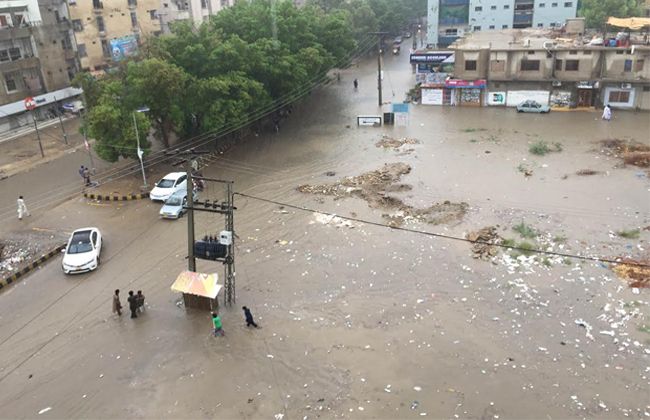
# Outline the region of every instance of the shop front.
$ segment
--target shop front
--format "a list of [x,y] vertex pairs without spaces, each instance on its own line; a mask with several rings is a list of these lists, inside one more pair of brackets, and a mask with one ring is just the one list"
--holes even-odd
[[607,104],[615,108],[634,108],[636,90],[630,83],[622,83],[614,85],[606,86],[604,89],[604,93],[602,97],[603,105]]
[[449,76],[447,73],[430,73],[426,76],[426,80],[420,85],[421,93],[421,104],[426,105],[454,105],[451,89],[446,88],[445,83]]
[[472,80],[450,79],[445,81],[445,88],[453,90],[451,94],[452,98],[451,101],[460,106],[482,106],[484,103],[484,93],[487,83],[485,79]]
[[441,73],[449,73],[453,72],[454,60],[454,53],[449,51],[416,51],[410,54],[410,63],[414,65],[416,70],[416,83],[425,83],[430,74]]
[[594,106],[596,96],[595,92],[598,86],[598,82],[586,81],[581,81],[576,83],[576,99],[575,103],[576,107],[581,108],[590,107]]

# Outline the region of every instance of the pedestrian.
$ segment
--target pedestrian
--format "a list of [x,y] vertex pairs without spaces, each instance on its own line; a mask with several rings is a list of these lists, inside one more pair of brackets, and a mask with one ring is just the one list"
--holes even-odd
[[224,330],[223,330],[221,318],[220,319],[219,315],[215,312],[212,313],[212,318],[214,329],[214,336],[224,336],[225,334]]
[[242,307],[242,308],[244,312],[247,327],[253,326],[254,328],[258,328],[258,325],[255,323],[251,312],[250,309],[245,306]]
[[610,121],[612,116],[612,112],[611,109],[608,104],[606,104],[603,111],[602,118],[602,119],[606,121]]
[[84,182],[85,184],[85,171],[86,169],[84,165],[81,165],[81,166],[78,172],[81,178],[82,178]]
[[120,315],[121,317],[121,311],[122,307],[119,296],[119,289],[116,289],[114,294],[113,297],[112,309],[113,313],[117,313],[119,317]]
[[32,215],[29,212],[25,203],[22,195],[18,197],[17,204],[17,208],[18,216],[19,220],[22,220],[23,216],[28,216]]
[[139,291],[138,289],[136,296],[138,309],[141,314],[144,311],[144,307],[145,297],[140,289]]
[[137,298],[132,290],[131,289],[128,293],[129,295],[128,299],[127,299],[129,304],[129,308],[131,312],[131,318],[137,318],[137,314],[138,302]]
[[354,90],[357,90],[358,88],[358,80],[355,78],[353,82],[354,88]]
[[84,167],[83,175],[85,186],[89,186],[91,185],[90,174],[90,169],[86,167],[85,169]]
[[337,82],[340,82],[341,80],[341,76],[340,72],[337,72]]

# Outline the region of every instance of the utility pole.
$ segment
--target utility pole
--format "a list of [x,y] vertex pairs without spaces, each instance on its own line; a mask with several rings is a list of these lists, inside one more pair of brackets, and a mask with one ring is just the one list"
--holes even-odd
[[388,32],[371,32],[368,34],[378,35],[378,44],[377,59],[378,73],[377,77],[378,85],[378,104],[380,108],[383,102],[382,97],[382,75],[381,64],[382,46],[382,42],[383,36]]
[[[57,115],[62,129],[63,134],[63,138],[66,145],[68,145],[67,133],[66,133],[61,116],[61,113],[57,104],[56,108]],[[57,102],[55,97],[53,97],[55,105]]]
[[37,122],[34,113],[33,109],[31,112],[34,124],[37,137],[41,154],[43,159],[45,157],[43,148],[41,140],[39,130],[38,132]]
[[194,254],[195,235],[194,216],[194,188],[192,176],[192,170],[191,159],[187,159],[186,164],[186,170],[187,176],[186,185],[188,210],[187,214],[188,238],[188,270],[192,272],[196,272],[196,260]]

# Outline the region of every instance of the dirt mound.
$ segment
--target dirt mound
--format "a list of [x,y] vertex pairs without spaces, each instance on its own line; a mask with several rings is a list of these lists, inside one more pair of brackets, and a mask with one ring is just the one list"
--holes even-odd
[[392,148],[396,150],[406,144],[411,144],[411,145],[420,143],[418,139],[405,138],[397,139],[384,135],[381,140],[380,140],[374,145],[377,147],[388,148]]
[[[650,259],[637,260],[626,258],[628,259],[622,259],[621,264],[617,264],[612,270],[621,278],[627,281],[630,287],[641,288],[650,288],[650,267],[637,265],[635,264],[643,264],[650,265]],[[629,263],[631,264],[624,264]]]
[[489,226],[473,232],[469,232],[466,236],[467,239],[471,241],[478,241],[481,243],[474,243],[472,246],[473,257],[477,259],[488,260],[497,255],[499,251],[499,247],[487,244],[494,244],[499,243],[501,239],[497,232],[497,228],[493,226]]
[[601,141],[601,146],[605,149],[606,153],[610,154],[622,159],[627,164],[642,167],[650,167],[650,145],[640,143],[632,141],[617,139],[607,139]]
[[357,176],[344,178],[332,184],[311,185],[305,184],[297,187],[298,192],[332,196],[336,199],[354,196],[365,200],[370,207],[391,210],[395,212],[383,215],[391,226],[400,226],[409,220],[420,221],[432,224],[448,223],[453,221],[462,219],[468,208],[467,203],[452,203],[448,201],[434,204],[428,208],[418,209],[406,204],[400,199],[389,195],[392,193],[410,191],[412,187],[407,184],[398,183],[403,175],[410,173],[411,167],[404,163],[385,164],[381,169],[368,172]]

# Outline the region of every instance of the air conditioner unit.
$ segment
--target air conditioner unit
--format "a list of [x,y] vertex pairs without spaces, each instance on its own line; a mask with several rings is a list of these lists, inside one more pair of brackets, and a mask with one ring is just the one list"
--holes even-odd
[[632,87],[631,83],[621,83],[621,89],[631,89]]
[[562,82],[558,80],[554,80],[552,83],[552,86],[555,87],[560,87],[562,84]]

